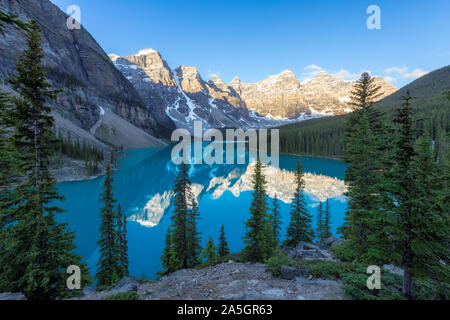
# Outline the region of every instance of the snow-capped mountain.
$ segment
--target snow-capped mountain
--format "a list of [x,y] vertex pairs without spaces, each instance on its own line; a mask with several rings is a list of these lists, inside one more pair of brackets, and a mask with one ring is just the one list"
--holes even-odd
[[157,51],[150,49],[145,49],[132,56],[120,57],[116,55],[109,55],[115,65],[135,87],[157,118],[161,119],[164,115],[173,120],[178,127],[192,129],[194,121],[202,121],[204,129],[213,128],[236,127],[242,128],[257,127],[262,120],[256,120],[251,117],[242,99],[231,89],[223,89],[221,84],[217,81],[205,82],[200,75],[195,67],[182,66],[176,69],[172,70]]
[[[227,85],[217,76],[208,81],[202,79],[196,67],[190,66],[182,66],[173,70],[163,59],[158,51],[151,49],[144,49],[134,55],[121,57],[113,54],[109,55],[117,69],[131,82],[155,116],[161,123],[169,119],[174,121],[177,127],[192,129],[194,121],[203,121],[203,129],[228,127],[237,128],[252,128],[276,126],[289,122],[299,121],[317,117],[336,115],[347,113],[353,111],[348,104],[353,82],[334,77],[324,72],[319,73],[316,77],[302,84],[295,76],[292,71],[288,70],[256,83],[243,83],[237,76]],[[384,93],[380,99],[398,90],[381,78],[376,78]]]

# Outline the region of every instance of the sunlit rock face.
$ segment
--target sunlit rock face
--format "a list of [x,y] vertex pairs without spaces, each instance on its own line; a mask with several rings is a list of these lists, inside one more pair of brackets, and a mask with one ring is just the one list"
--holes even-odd
[[[139,209],[139,212],[132,215],[127,219],[130,221],[136,222],[145,227],[151,228],[157,226],[160,222],[169,207],[174,196],[173,191],[165,191],[162,195],[159,193],[151,197],[142,209]],[[191,184],[191,195],[198,203],[199,197],[204,188],[201,184]],[[191,208],[191,204],[188,200],[188,207]]]
[[153,227],[157,226],[163,217],[165,212],[169,208],[173,195],[173,191],[167,191],[162,194],[158,194],[154,195],[140,211],[141,212],[131,215],[127,220],[136,222],[145,227]]
[[[287,70],[277,75],[271,76],[256,83],[244,83],[237,77],[232,80],[228,86],[232,88],[239,94],[246,104],[248,109],[261,115],[275,119],[283,119],[283,118],[304,120],[313,117],[339,115],[354,111],[349,105],[351,92],[355,83],[354,81],[347,81],[331,75],[324,71],[321,72],[313,78],[302,83],[297,79],[291,70]],[[377,77],[375,83],[381,87],[379,100],[398,90],[383,79],[384,78]]]
[[[275,195],[282,201],[286,203],[291,203],[294,195],[296,186],[294,182],[296,175],[292,172],[268,166],[262,169],[267,181],[267,193],[269,197],[275,197]],[[347,190],[345,183],[341,180],[327,176],[305,173],[304,177],[305,185],[305,192],[312,194],[321,201],[326,201],[327,199],[343,195]],[[255,167],[255,163],[251,163],[248,167],[246,172],[239,178],[237,182],[232,185],[232,180],[236,178],[237,172],[233,171],[226,177],[217,177],[211,180],[210,184],[207,191],[212,191],[212,196],[217,199],[221,197],[226,190],[232,192],[234,196],[238,197],[243,191],[251,191],[253,188],[253,183],[252,181]]]

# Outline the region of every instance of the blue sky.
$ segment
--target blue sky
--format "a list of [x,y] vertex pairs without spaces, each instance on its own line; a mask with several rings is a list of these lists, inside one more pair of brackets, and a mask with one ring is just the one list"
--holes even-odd
[[[173,69],[181,65],[195,65],[205,80],[214,74],[218,75],[227,83],[236,75],[244,82],[255,82],[290,68],[300,80],[308,79],[321,69],[350,80],[366,69],[375,75],[383,76],[399,88],[425,73],[450,64],[450,1],[446,0],[295,0],[211,0],[207,1],[165,0],[50,0],[64,11],[72,4],[81,8],[81,22],[108,54],[131,55],[144,48],[152,48],[159,51]],[[366,23],[370,15],[365,12],[369,5],[378,5],[381,10],[381,30],[368,30]]]

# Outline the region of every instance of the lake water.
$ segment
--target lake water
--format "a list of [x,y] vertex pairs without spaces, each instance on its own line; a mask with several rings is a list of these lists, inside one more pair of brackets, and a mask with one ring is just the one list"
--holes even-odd
[[[171,147],[133,150],[126,152],[126,157],[122,158],[114,175],[114,196],[121,204],[128,217],[128,229],[130,272],[132,276],[139,277],[144,273],[147,279],[155,278],[157,271],[161,270],[160,257],[163,251],[165,235],[170,224],[172,212],[172,191],[177,170],[171,159]],[[211,235],[217,243],[220,226],[224,225],[226,236],[232,252],[240,251],[243,247],[242,237],[245,231],[244,222],[248,220],[252,192],[243,187],[242,181],[249,178],[249,164],[241,165],[195,165],[189,170],[191,180],[198,195],[200,218],[198,226],[204,244]],[[99,235],[98,229],[100,222],[99,211],[101,204],[98,199],[102,190],[103,176],[92,180],[59,184],[58,188],[67,200],[58,205],[68,211],[58,216],[59,221],[68,222],[70,229],[75,231],[76,237],[77,252],[83,256],[94,274],[99,254],[96,245]],[[345,163],[329,159],[280,155],[280,168],[289,171],[295,170],[298,159],[302,162],[305,172],[343,180],[345,171]],[[329,199],[332,219],[332,230],[336,235],[336,229],[342,224],[346,206],[345,197],[338,195]],[[280,201],[284,234],[289,220],[290,202]],[[307,202],[311,213],[316,217],[319,200],[314,194],[306,193]],[[272,183],[276,187],[282,184]],[[286,190],[275,190],[281,192]]]

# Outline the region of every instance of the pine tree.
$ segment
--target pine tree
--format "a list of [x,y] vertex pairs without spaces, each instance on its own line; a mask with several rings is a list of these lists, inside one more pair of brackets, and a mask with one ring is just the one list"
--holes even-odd
[[305,185],[303,178],[304,172],[301,164],[298,160],[296,174],[295,172],[296,180],[295,178],[296,190],[294,196],[293,202],[291,206],[291,216],[289,225],[287,231],[287,238],[285,244],[292,247],[296,246],[299,242],[303,241],[307,242],[311,242],[314,236],[312,226],[312,217],[308,212],[305,197],[303,193]]
[[450,99],[450,91],[446,91],[448,92],[444,92],[444,94],[449,101]]
[[323,239],[324,240],[332,236],[331,229],[331,222],[329,202],[329,199],[326,200],[323,221],[322,235]]
[[323,233],[324,235],[323,228],[324,220],[323,203],[321,202],[319,202],[317,217],[317,229],[316,234],[315,234],[319,241],[320,241],[324,240]]
[[161,256],[163,271],[159,271],[158,274],[161,275],[165,275],[173,272],[179,269],[179,262],[176,256],[171,236],[171,232],[170,228],[169,228],[166,234],[164,252],[163,250],[163,255]]
[[119,202],[117,213],[117,225],[118,241],[119,261],[119,265],[118,278],[122,278],[129,275],[128,266],[129,265],[128,258],[128,252],[127,229],[127,217],[122,211],[120,203]]
[[253,197],[250,209],[250,218],[245,224],[247,230],[244,237],[244,242],[246,246],[244,249],[245,256],[248,261],[257,262],[262,262],[269,258],[273,249],[273,242],[269,240],[273,239],[270,226],[267,215],[267,204],[266,185],[267,183],[264,175],[262,172],[262,162],[258,159],[253,177]]
[[212,237],[211,236],[208,240],[208,241],[206,246],[202,252],[202,257],[205,261],[204,260],[204,265],[213,265],[218,262],[217,248],[215,245]]
[[17,178],[20,173],[17,167],[17,159],[19,159],[19,155],[16,148],[14,148],[13,142],[8,133],[4,128],[8,126],[8,112],[11,108],[10,103],[10,97],[6,94],[0,91],[0,232],[11,220],[9,208],[13,205],[13,200],[11,191],[13,183],[17,183]]
[[199,217],[198,209],[198,205],[195,197],[192,197],[191,204],[191,209],[188,210],[187,223],[186,229],[187,235],[187,267],[194,267],[200,263],[201,245],[201,239],[200,234],[197,229],[197,221]]
[[383,221],[384,216],[380,213],[381,203],[380,190],[383,179],[383,173],[390,166],[388,154],[390,153],[387,134],[388,130],[383,121],[384,115],[372,106],[380,94],[380,87],[375,84],[375,79],[364,72],[355,86],[352,96],[352,104],[356,110],[350,115],[346,124],[344,159],[347,163],[347,167],[345,179],[348,186],[347,196],[349,200],[344,224],[340,229],[347,241],[345,245],[353,251],[357,259],[375,264],[383,260],[383,241],[387,238],[382,235],[385,230],[387,223]]
[[68,230],[67,224],[57,223],[55,215],[64,211],[52,203],[58,200],[63,200],[55,188],[56,182],[50,172],[49,167],[55,148],[53,136],[53,120],[50,107],[45,104],[47,100],[55,99],[56,92],[50,90],[50,85],[46,82],[41,63],[43,56],[41,45],[40,29],[37,23],[33,21],[29,25],[26,38],[27,48],[20,56],[16,65],[17,73],[8,80],[19,95],[11,99],[12,105],[8,112],[8,125],[14,129],[11,138],[18,155],[16,159],[17,170],[25,177],[15,187],[13,194],[15,204],[7,210],[12,219],[6,229],[2,230],[1,243],[2,252],[0,260],[0,283],[5,286],[2,290],[24,293],[30,299],[50,299],[67,295],[65,269],[71,265],[78,265],[82,270],[83,285],[90,283],[85,264],[81,262],[81,258],[73,253],[74,248],[74,234]]
[[280,208],[277,196],[276,194],[272,202],[272,209],[269,215],[269,220],[271,224],[273,238],[275,242],[275,247],[279,244],[281,236],[281,216],[279,208]]
[[178,268],[182,269],[188,267],[188,218],[189,212],[188,203],[190,196],[191,198],[190,184],[187,165],[183,163],[178,173],[174,189],[174,213],[172,217],[172,230],[171,239],[173,244],[175,255],[180,264]]
[[226,240],[224,229],[224,226],[222,225],[220,230],[219,239],[219,245],[218,252],[220,257],[224,257],[230,254],[230,252],[227,241]]
[[417,277],[437,275],[449,279],[449,269],[443,262],[449,262],[450,232],[449,224],[450,220],[448,214],[440,204],[441,189],[432,147],[431,139],[427,136],[422,137],[415,143],[416,132],[413,127],[412,114],[410,103],[411,97],[408,90],[406,96],[402,97],[404,104],[397,110],[394,122],[397,126],[397,138],[395,144],[394,165],[389,172],[388,179],[385,183],[387,194],[384,198],[387,203],[386,207],[390,209],[395,217],[392,227],[391,236],[396,249],[401,256],[401,264],[404,270],[403,285],[403,295],[410,300],[414,298],[413,278]]
[[101,194],[99,199],[103,204],[100,210],[101,219],[100,232],[100,238],[97,243],[100,251],[100,257],[97,264],[97,271],[96,275],[98,286],[109,286],[113,285],[113,278],[119,276],[117,275],[119,263],[117,243],[117,215],[114,211],[114,204],[117,200],[113,199],[113,179],[109,162],[106,168],[106,176],[103,185],[103,193]]

